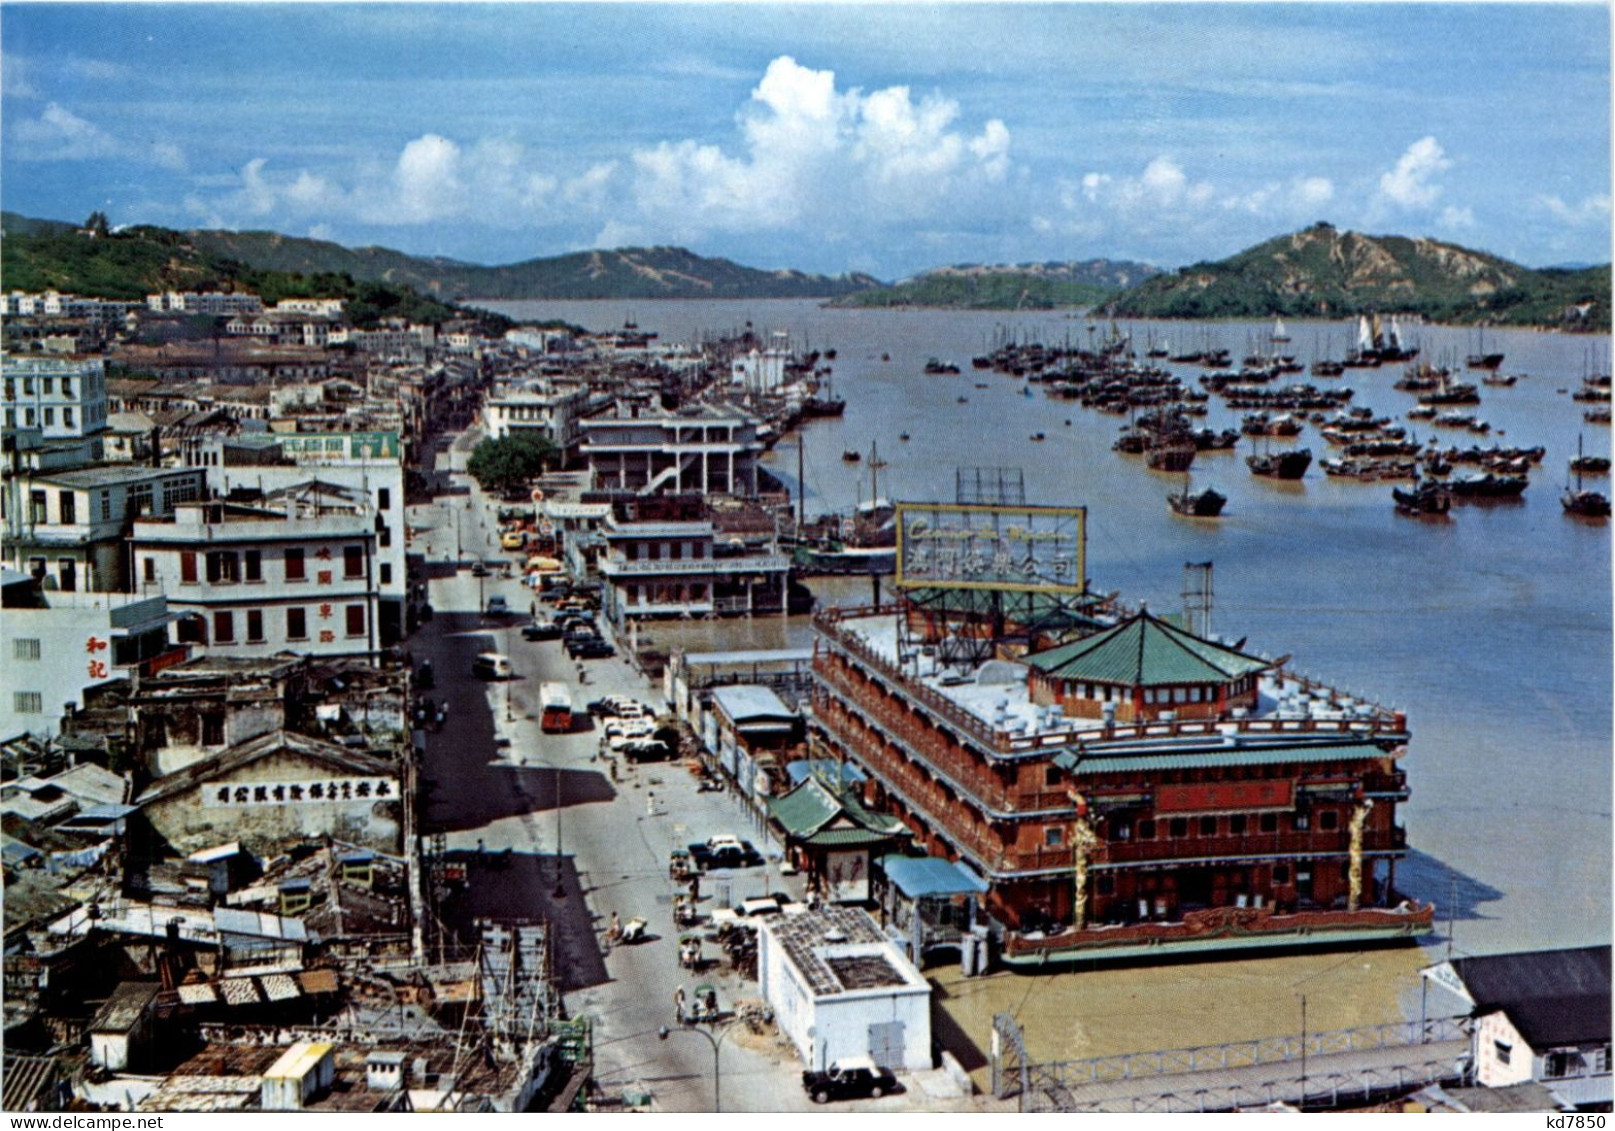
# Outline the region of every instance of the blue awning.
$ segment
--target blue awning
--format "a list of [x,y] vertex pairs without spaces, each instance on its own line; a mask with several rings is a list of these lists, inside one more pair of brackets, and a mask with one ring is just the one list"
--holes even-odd
[[880,859],[879,864],[890,882],[908,899],[942,896],[978,894],[987,892],[988,884],[962,863],[950,862],[938,857],[912,857],[888,855]]
[[793,786],[811,777],[818,777],[833,784],[837,784],[837,770],[840,769],[840,785],[859,784],[867,781],[867,775],[855,764],[838,762],[832,759],[804,759],[787,763],[785,770]]

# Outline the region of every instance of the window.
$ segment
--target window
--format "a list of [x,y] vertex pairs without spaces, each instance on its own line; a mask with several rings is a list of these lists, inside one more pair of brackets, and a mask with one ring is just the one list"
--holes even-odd
[[222,746],[226,744],[225,729],[225,715],[221,712],[212,712],[201,715],[202,745],[207,746]]
[[1298,831],[1310,830],[1310,816],[1307,812],[1298,811],[1293,818],[1293,828]]
[[262,555],[260,550],[246,550],[244,554],[244,579],[249,582],[262,582]]
[[1045,826],[1044,833],[1045,847],[1055,848],[1061,846],[1064,841],[1064,830],[1062,826],[1055,825],[1053,826]]
[[1044,776],[1044,786],[1047,788],[1057,788],[1061,783],[1063,774],[1059,767],[1051,764],[1045,767]]
[[65,592],[73,592],[76,588],[76,561],[71,558],[63,558],[58,560],[58,583],[59,589]]
[[199,615],[190,615],[182,618],[178,621],[176,626],[177,638],[180,643],[207,644],[206,625],[205,619]]
[[306,613],[302,607],[288,607],[286,611],[286,637],[291,640],[302,640],[307,638]]
[[66,427],[73,427],[75,423],[74,418],[74,411],[72,407],[64,407],[62,411],[63,417],[63,425]]
[[378,540],[381,547],[385,548],[392,546],[392,541],[391,528],[384,524],[378,524],[379,528]]
[[100,515],[101,521],[111,521],[112,515],[111,492],[103,490],[99,494]]
[[1584,1064],[1581,1056],[1575,1049],[1549,1051],[1545,1059],[1545,1075],[1550,1078],[1562,1078],[1579,1074]]
[[1114,893],[1114,877],[1108,873],[1101,873],[1096,879],[1096,894],[1103,896],[1108,896]]
[[73,492],[64,490],[59,492],[59,504],[60,522],[65,525],[76,524],[76,497]]
[[684,544],[681,542],[673,542],[670,547],[670,560],[682,560]]
[[1156,822],[1152,819],[1148,819],[1139,821],[1136,828],[1136,835],[1139,840],[1153,840],[1156,835]]
[[42,694],[38,692],[20,692],[14,692],[14,713],[21,714],[41,714],[43,710]]
[[1119,818],[1111,823],[1112,839],[1119,841],[1131,840],[1133,833],[1133,826],[1131,820],[1124,818]]
[[391,563],[383,562],[379,566],[379,570],[380,584],[384,586],[392,584],[392,568]]
[[1285,864],[1275,864],[1272,870],[1272,880],[1273,884],[1278,886],[1287,885],[1290,877],[1289,866]]
[[13,655],[15,660],[26,661],[38,661],[41,657],[41,641],[37,638],[15,638],[14,642]]
[[377,497],[378,508],[383,511],[390,510],[390,488],[378,488]]
[[264,641],[264,624],[262,611],[258,609],[249,609],[247,613],[247,638],[249,642],[260,643]]
[[1247,817],[1243,814],[1236,814],[1229,817],[1229,831],[1230,835],[1239,836],[1245,835],[1247,828]]
[[365,632],[365,606],[361,604],[355,604],[346,606],[346,630],[348,636],[362,636]]
[[43,525],[48,523],[48,503],[47,492],[43,490],[31,490],[29,498],[30,506],[30,521],[35,524]]
[[1182,818],[1174,818],[1170,820],[1169,829],[1169,836],[1172,838],[1182,838],[1187,836],[1188,828],[1186,819]]
[[301,548],[288,548],[284,551],[285,577],[287,581],[301,581],[306,579],[305,566],[305,551]]
[[1214,816],[1202,816],[1199,823],[1200,827],[1200,835],[1206,837],[1214,837],[1217,833],[1217,818]]
[[1277,815],[1273,813],[1262,813],[1259,819],[1259,828],[1262,833],[1272,833],[1277,831]]
[[363,547],[351,545],[343,548],[344,563],[344,577],[349,578],[363,577]]
[[1500,1064],[1507,1065],[1511,1063],[1512,1044],[1501,1041],[1494,1041],[1494,1047],[1496,1058]]
[[207,578],[209,582],[233,584],[240,580],[239,569],[239,557],[235,551],[214,551],[207,554]]
[[54,378],[50,377],[44,377],[41,379],[42,387],[42,394],[48,396],[53,395],[54,389]]
[[1329,831],[1334,830],[1338,827],[1339,819],[1338,813],[1334,810],[1324,810],[1319,812],[1319,826],[1320,830]]
[[55,425],[55,409],[52,407],[44,407],[43,412],[44,423],[47,427]]
[[214,638],[217,643],[234,643],[234,634],[233,611],[216,611],[214,615]]
[[181,582],[193,584],[198,581],[197,566],[197,554],[193,551],[182,551],[180,556],[181,562]]

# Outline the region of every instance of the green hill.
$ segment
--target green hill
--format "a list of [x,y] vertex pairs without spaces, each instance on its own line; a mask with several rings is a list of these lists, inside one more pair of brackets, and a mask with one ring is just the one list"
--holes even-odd
[[859,307],[934,307],[964,309],[1047,309],[1070,306],[1090,307],[1157,273],[1157,269],[1144,264],[1096,259],[1083,262],[1056,262],[1010,265],[959,265],[935,269],[894,285],[857,292],[837,300],[833,305]]
[[245,291],[259,294],[268,304],[295,297],[344,297],[351,322],[360,327],[373,326],[383,318],[393,316],[436,323],[462,316],[475,317],[494,330],[509,324],[499,316],[480,311],[466,311],[403,285],[362,279],[340,272],[301,273],[251,266],[199,245],[186,233],[145,225],[92,236],[70,224],[36,220],[5,212],[0,250],[0,272],[8,289],[38,291],[52,289],[94,297],[132,301],[162,290],[206,290]]
[[331,242],[284,236],[273,232],[190,231],[187,235],[198,247],[258,267],[307,273],[334,272],[409,286],[421,292],[454,299],[520,300],[530,299],[781,298],[829,298],[880,285],[866,274],[832,277],[787,270],[767,271],[745,267],[723,258],[706,258],[676,246],[586,251],[492,267],[439,258],[417,257],[380,247],[350,249]]
[[1197,264],[1147,280],[1107,305],[1106,312],[1125,317],[1192,318],[1259,318],[1271,316],[1337,316],[1376,312],[1420,315],[1431,321],[1610,329],[1610,268],[1531,269],[1490,254],[1434,240],[1370,235],[1319,225],[1270,240],[1221,261]]

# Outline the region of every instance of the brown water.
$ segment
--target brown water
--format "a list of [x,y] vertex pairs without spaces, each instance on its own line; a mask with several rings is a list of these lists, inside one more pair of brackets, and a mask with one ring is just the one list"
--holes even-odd
[[[956,465],[1022,467],[1028,501],[1089,507],[1089,574],[1094,586],[1169,612],[1181,608],[1184,562],[1215,562],[1214,631],[1271,655],[1292,653],[1296,669],[1408,713],[1415,738],[1406,761],[1413,797],[1401,810],[1414,852],[1398,871],[1399,886],[1454,918],[1455,949],[1471,953],[1609,941],[1611,915],[1611,611],[1609,526],[1566,518],[1557,502],[1581,433],[1589,454],[1609,455],[1609,430],[1582,422],[1583,407],[1556,390],[1574,390],[1588,366],[1607,372],[1610,339],[1488,330],[1485,347],[1506,352],[1505,372],[1528,374],[1514,388],[1484,388],[1476,413],[1493,424],[1492,438],[1445,431],[1453,444],[1545,445],[1549,452],[1520,503],[1457,508],[1445,523],[1396,516],[1387,486],[1328,479],[1314,466],[1297,485],[1257,480],[1244,467],[1248,439],[1232,454],[1200,456],[1193,481],[1230,496],[1223,520],[1195,522],[1170,515],[1163,497],[1180,484],[1108,449],[1123,420],[1045,398],[1037,386],[969,368],[1000,331],[1047,343],[1087,344],[1088,321],[1059,314],[831,310],[806,302],[637,302],[490,303],[517,318],[558,317],[603,330],[628,318],[672,341],[742,328],[790,330],[797,345],[837,349],[833,389],[849,401],[846,416],[806,427],[807,512],[844,509],[871,494],[868,467],[843,463],[842,450],[880,448],[882,496],[952,500]],[[785,621],[655,626],[658,643],[724,647],[804,644],[810,633],[803,617]],[[1266,324],[1129,324],[1140,351],[1149,336],[1181,346],[1224,345],[1238,357],[1265,346]],[[1354,387],[1356,403],[1399,418],[1416,400],[1391,388],[1401,369],[1395,366],[1312,383]],[[1290,350],[1309,363],[1316,348],[1338,358],[1348,342],[1345,323],[1290,323]],[[1476,351],[1474,331],[1420,326],[1407,333],[1434,362]],[[815,585],[828,600],[866,600],[869,583],[840,579]],[[767,458],[775,475],[794,487],[797,452],[786,443]],[[921,366],[931,356],[958,362],[960,376],[924,377]],[[1237,426],[1237,417],[1212,398],[1209,427]],[[1310,427],[1302,440],[1319,459],[1333,453]]]

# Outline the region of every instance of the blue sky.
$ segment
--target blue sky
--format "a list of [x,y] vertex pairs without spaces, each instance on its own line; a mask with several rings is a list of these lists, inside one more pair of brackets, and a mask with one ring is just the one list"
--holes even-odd
[[936,264],[1114,257],[1174,266],[1220,256],[1321,219],[1370,232],[1433,236],[1537,265],[1610,259],[1610,25],[1604,5],[652,5],[4,4],[0,203],[28,215],[75,220],[100,207],[117,223],[263,229],[497,264],[584,248],[669,243],[753,265],[900,277]]

